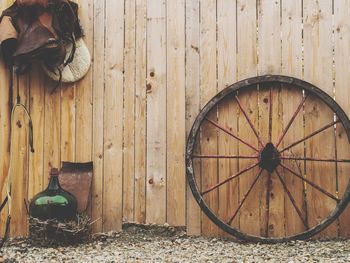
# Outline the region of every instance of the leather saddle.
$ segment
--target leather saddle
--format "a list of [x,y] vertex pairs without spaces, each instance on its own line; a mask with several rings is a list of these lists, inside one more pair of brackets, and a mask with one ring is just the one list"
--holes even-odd
[[[69,63],[73,60],[75,49],[75,39],[82,37],[83,33],[78,18],[78,5],[68,0],[16,0],[12,6],[5,10],[0,18],[0,37],[1,47],[6,64],[10,66],[16,66],[18,74],[26,72],[30,69],[31,61],[38,60],[48,69],[53,71],[65,63]],[[73,45],[73,49],[69,55],[69,59],[65,61],[66,55],[66,46]]]

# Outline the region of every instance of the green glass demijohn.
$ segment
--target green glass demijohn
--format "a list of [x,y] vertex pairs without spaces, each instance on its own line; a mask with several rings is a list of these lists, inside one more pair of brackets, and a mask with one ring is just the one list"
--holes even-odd
[[71,220],[75,219],[77,211],[77,200],[73,195],[66,191],[61,188],[59,181],[58,175],[59,173],[57,169],[53,168],[50,173],[50,180],[47,189],[39,193],[31,200],[29,208],[30,216],[41,220],[54,219],[61,221]]

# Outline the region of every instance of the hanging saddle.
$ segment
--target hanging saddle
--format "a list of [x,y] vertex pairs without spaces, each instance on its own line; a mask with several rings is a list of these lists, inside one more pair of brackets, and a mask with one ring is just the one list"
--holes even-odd
[[[29,118],[29,143],[33,153],[33,128],[31,119],[28,111],[25,105],[20,102],[19,89],[19,74],[23,74],[29,70],[33,61],[38,60],[46,70],[55,74],[58,70],[60,77],[58,82],[61,82],[62,70],[67,65],[73,61],[76,48],[76,39],[81,39],[83,34],[78,17],[78,5],[68,0],[16,0],[10,7],[4,10],[0,18],[0,40],[1,50],[6,63],[10,71],[9,98],[11,126],[11,130],[14,125],[14,115],[17,108],[22,108]],[[0,212],[8,202],[8,213],[4,238],[0,240],[0,250],[8,236],[11,218],[11,166],[13,165],[11,161],[13,133],[11,131],[10,146],[10,162],[7,177],[7,196],[0,205]],[[17,80],[17,95],[16,104],[12,106],[13,86],[13,76],[16,72]]]
[[[34,60],[39,60],[48,71],[56,72],[58,68],[73,61],[75,50],[75,39],[82,37],[83,33],[78,18],[78,5],[68,0],[16,0],[14,4],[4,11],[0,19],[0,39],[3,56],[7,65],[16,67],[18,73],[24,73],[28,71],[31,65]],[[66,48],[68,46],[73,46],[70,50],[68,55]]]

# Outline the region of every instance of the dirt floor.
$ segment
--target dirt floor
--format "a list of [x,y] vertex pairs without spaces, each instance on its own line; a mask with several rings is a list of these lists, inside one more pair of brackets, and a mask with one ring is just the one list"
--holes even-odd
[[300,241],[273,245],[251,244],[244,244],[225,239],[196,237],[187,237],[184,230],[166,226],[142,225],[126,224],[122,233],[110,233],[95,235],[90,242],[72,246],[41,247],[25,239],[19,239],[8,242],[1,252],[2,262],[74,262],[173,262],[298,262],[350,262],[350,241],[335,240],[331,241],[312,241],[306,242]]

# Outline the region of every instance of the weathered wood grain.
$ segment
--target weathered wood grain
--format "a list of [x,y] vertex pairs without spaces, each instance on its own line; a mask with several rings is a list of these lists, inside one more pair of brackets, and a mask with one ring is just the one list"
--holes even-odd
[[[281,18],[282,36],[282,59],[281,74],[302,78],[302,49],[300,48],[302,45],[302,8],[301,1],[288,1],[282,1],[282,14]],[[283,128],[285,129],[301,101],[303,97],[302,91],[293,89],[292,87],[282,86],[283,114]],[[303,212],[304,219],[306,215],[303,182],[299,179],[280,169],[283,174],[285,180],[298,208]],[[291,202],[287,196],[285,196],[285,213],[286,235],[293,235],[306,229],[303,224]],[[301,110],[281,143],[281,147],[286,146],[298,140],[304,136],[303,117],[303,111]],[[303,145],[298,145],[290,151],[284,154],[288,155],[304,156]],[[294,171],[304,171],[304,166],[303,162],[289,162],[288,164]]]
[[[304,79],[315,84],[335,98],[346,111],[349,107],[348,84],[349,29],[348,20],[350,7],[347,1],[237,0],[232,1],[216,0],[159,1],[153,0],[108,1],[93,0],[77,2],[80,6],[80,18],[85,31],[85,39],[92,56],[92,68],[85,78],[76,84],[64,85],[51,94],[55,83],[47,79],[36,65],[21,85],[22,100],[26,103],[33,117],[35,154],[28,153],[27,120],[20,114],[16,116],[14,156],[17,160],[15,169],[14,190],[16,194],[12,235],[25,235],[27,231],[23,198],[29,199],[47,185],[49,172],[52,167],[59,167],[62,161],[94,161],[94,174],[89,212],[94,220],[102,218],[93,225],[93,231],[121,230],[122,220],[129,221],[179,225],[186,225],[189,234],[224,235],[200,210],[186,184],[184,165],[185,138],[201,108],[219,91],[238,80],[264,74],[282,74]],[[279,169],[303,215],[307,214],[311,227],[334,208],[335,203],[291,174]],[[278,178],[272,180],[272,194],[269,223],[274,226],[269,235],[295,234],[305,229],[288,197],[283,191]],[[331,192],[342,195],[348,182],[347,164],[316,164],[291,161],[288,165]],[[232,224],[251,234],[265,234],[267,224],[263,214],[266,209],[266,174],[262,175],[265,180],[259,180],[253,195],[247,199],[236,219]],[[205,196],[212,209],[223,219],[227,219],[235,209],[257,173],[257,169]],[[282,142],[281,148],[332,121],[333,116],[322,103],[316,103],[310,97]],[[335,132],[331,129],[305,143],[307,156],[350,158],[347,139],[341,126],[337,125]],[[200,187],[207,187],[247,167],[252,162],[248,160],[196,160],[194,164]],[[0,99],[0,186],[3,198],[9,158],[9,144],[8,75],[2,63],[0,69],[1,94]],[[284,85],[281,93],[278,86],[273,88],[273,120],[272,141],[285,128],[304,94]],[[199,140],[203,146],[196,150],[204,154],[252,154],[252,150],[223,134],[211,125],[204,124]],[[257,147],[259,143],[241,112],[229,97],[209,116]],[[254,87],[238,95],[254,124],[267,141],[269,105],[262,101],[269,98],[269,91]],[[338,235],[348,238],[350,231],[347,223],[348,209],[338,221],[322,233],[321,237],[334,237]],[[303,144],[290,149],[286,154],[304,156]],[[1,0],[0,8],[5,9],[13,0]],[[1,223],[6,219],[6,212],[0,215]]]
[[[258,42],[259,48],[258,59],[259,57],[258,72],[259,75],[273,74],[280,74],[281,68],[281,31],[280,22],[281,18],[280,13],[281,3],[277,1],[258,1]],[[284,200],[284,189],[278,177],[274,171],[270,176],[266,170],[257,186],[260,192],[256,191],[256,196],[259,196],[261,205],[260,210],[260,223],[261,235],[266,235],[270,237],[274,237],[284,235],[285,231]],[[282,126],[283,114],[281,106],[281,97],[280,86],[276,85],[269,85],[267,88],[261,85],[259,88],[259,129],[261,137],[264,143],[273,142],[277,140],[278,135],[282,133]]]
[[[335,69],[335,98],[338,103],[350,117],[350,103],[349,99],[350,95],[348,86],[350,78],[348,67],[349,63],[347,58],[349,57],[350,53],[349,40],[350,42],[350,33],[349,29],[350,25],[349,19],[350,13],[350,5],[349,1],[334,1],[334,15],[335,51],[334,55]],[[350,160],[349,141],[342,126],[337,124],[336,135],[337,158],[346,158]],[[337,170],[338,174],[338,186],[339,196],[342,196],[349,182],[349,164],[338,164]],[[348,238],[350,235],[350,227],[348,223],[348,219],[350,215],[349,206],[339,218],[339,235]]]
[[[217,61],[216,46],[216,1],[210,0],[200,2],[200,19],[201,23],[200,28],[200,78],[201,100],[201,108],[217,93],[217,82],[216,65]],[[207,122],[202,125],[201,132],[201,150],[202,154],[217,154],[218,141],[216,128]],[[218,182],[218,172],[217,174],[218,162],[216,159],[206,159],[201,161],[201,178],[202,190],[207,189]],[[202,225],[202,233],[206,235],[210,235],[214,236],[218,234],[218,228],[203,212],[201,221]],[[216,189],[207,194],[204,198],[210,208],[216,213],[218,213],[218,190]],[[214,109],[207,118],[209,118],[216,122],[217,120],[217,109]]]
[[[240,80],[257,75],[257,40],[256,1],[245,1],[237,0],[237,66],[238,72],[237,78]],[[247,233],[259,235],[260,231],[259,206],[259,202],[255,195],[250,195],[245,202],[240,211],[239,215],[239,225],[241,230]],[[257,88],[256,86],[237,95],[243,100],[241,101],[249,115],[255,127],[258,127],[258,103]],[[238,124],[238,133],[239,137],[257,147],[258,142],[242,112],[243,111],[239,111]],[[241,202],[245,193],[247,192],[259,169],[254,169],[244,174],[245,175],[239,181],[239,201]],[[239,143],[238,150],[240,155],[252,155],[254,152],[249,148]],[[254,160],[239,159],[239,171],[253,164]],[[256,188],[255,191],[260,192]]]
[[167,92],[166,77],[166,0],[159,1],[151,0],[147,2],[147,171],[146,194],[146,222],[161,223],[165,223],[166,219],[166,126],[166,96]]
[[[236,50],[236,18],[231,15],[236,13],[236,1],[225,1],[217,1],[217,51],[218,91],[219,91],[236,82],[237,77]],[[229,218],[231,213],[236,209],[238,205],[239,192],[238,185],[239,179],[230,182],[224,185],[219,188],[219,207],[218,214],[225,222]],[[238,120],[238,108],[231,96],[218,106],[218,121],[222,126],[227,128],[235,134],[238,132],[237,126]],[[218,153],[225,155],[238,155],[238,141],[219,130],[218,137]],[[238,172],[238,160],[223,159],[218,161],[218,165],[219,181],[225,180],[228,177]],[[238,226],[238,219],[233,222],[233,226]],[[225,235],[221,229],[219,235]]]
[[100,219],[92,226],[94,232],[101,232],[103,229],[103,222],[102,218],[103,214],[104,176],[104,102],[105,82],[104,78],[105,66],[105,7],[105,1],[94,0],[94,46],[92,52],[94,58],[94,62],[92,67],[93,75],[93,112],[92,116],[93,120],[92,139],[92,157],[94,169],[91,192],[92,196],[91,201],[91,214],[92,220]]
[[103,231],[117,230],[121,230],[122,224],[122,198],[123,194],[122,190],[123,164],[123,156],[122,152],[123,144],[123,74],[124,70],[123,63],[124,31],[124,1],[120,0],[116,1],[106,1],[106,18],[105,23],[106,27],[105,46],[105,67],[104,78],[105,82],[104,105],[104,157],[103,212]]
[[166,119],[167,141],[167,198],[166,209],[167,213],[166,220],[169,224],[177,226],[185,225],[186,217],[185,213],[186,207],[185,201],[186,179],[184,175],[185,167],[185,145],[186,141],[185,122],[185,43],[185,0],[171,0],[167,2],[167,95],[167,114]]
[[125,37],[124,50],[124,94],[123,117],[124,121],[123,126],[123,198],[123,221],[134,221],[134,190],[135,160],[134,156],[135,126],[135,84],[136,58],[135,60],[136,52],[136,36],[135,32],[136,28],[135,19],[136,14],[135,11],[136,0],[125,1],[125,26],[124,33]]
[[[186,77],[186,131],[187,137],[194,121],[200,110],[200,56],[199,52],[200,38],[200,25],[199,8],[200,0],[192,0],[186,2]],[[193,197],[189,186],[187,186],[186,197],[186,219],[187,233],[191,235],[199,235],[201,232],[201,213],[198,205]],[[194,168],[197,173],[196,175],[198,179],[200,175],[200,160],[194,160]]]
[[[333,61],[332,24],[332,1],[312,1],[308,0],[303,2],[304,28],[304,79],[316,85],[333,97],[333,71],[332,67]],[[307,204],[308,218],[310,226],[317,224],[335,208],[335,201],[307,185]],[[310,179],[331,193],[335,194],[336,190],[336,168],[334,163],[324,163],[306,162],[306,177]],[[315,98],[311,98],[305,105],[305,133],[306,135],[333,121],[333,114],[324,104],[316,102]],[[309,140],[305,143],[307,157],[315,156],[326,158],[335,158],[335,142],[333,129],[329,129]],[[322,236],[332,237],[337,236],[337,224],[334,223],[319,235]]]
[[146,60],[147,56],[146,49],[146,25],[147,23],[146,18],[147,6],[146,8],[147,0],[137,0],[136,3],[136,58],[135,84],[135,202],[134,206],[135,212],[135,221],[138,222],[145,223],[146,217],[146,136],[146,115],[147,111],[146,92],[146,79],[147,69]]

